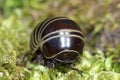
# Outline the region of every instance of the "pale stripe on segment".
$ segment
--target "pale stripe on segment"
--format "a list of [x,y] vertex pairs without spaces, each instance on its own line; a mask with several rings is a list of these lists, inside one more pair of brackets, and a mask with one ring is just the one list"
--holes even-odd
[[[62,19],[63,18],[68,19],[65,17],[54,17],[49,19],[48,19],[41,25],[38,33],[38,37],[39,41],[40,41],[43,30],[44,29],[48,26],[45,26],[52,21],[54,20],[55,21],[57,19]],[[41,32],[41,30],[42,30],[42,31]]]
[[78,38],[83,41],[84,41],[84,37],[83,39],[81,36],[70,34],[72,35],[59,35],[51,37],[41,42],[41,43],[40,47],[42,52],[43,52],[43,45],[47,42],[55,38],[64,37],[73,37]]
[[[40,33],[42,28],[48,23],[49,23],[49,21],[55,20],[60,18],[64,18],[66,17],[52,17],[54,18],[46,19],[44,23],[44,20],[43,23],[39,23],[32,33],[30,44],[31,48],[35,51],[37,49],[38,49],[40,41],[41,41],[41,36],[40,38],[41,33]],[[66,19],[67,19],[68,18],[66,18]],[[37,33],[38,33],[38,34],[37,35]]]
[[47,19],[44,21],[42,21],[44,22],[37,25],[37,26],[34,30],[32,34],[31,39],[30,45],[33,50],[35,51],[37,48],[38,50],[39,44],[41,41],[41,36],[40,38],[41,34],[42,33],[40,33],[42,28],[48,23],[50,23],[48,22],[59,18],[64,18],[68,19],[65,17],[52,17],[54,18]]
[[63,32],[76,32],[81,34],[82,36],[83,34],[81,31],[69,29],[60,29],[62,30],[58,30],[50,33],[44,36],[42,39],[43,40],[47,37],[54,34],[58,33],[62,31]]
[[[54,19],[47,23],[45,24],[47,25],[43,26],[43,29],[42,29],[40,34],[42,34],[46,27],[53,22],[60,20],[63,20],[68,18],[63,18],[65,17],[61,18],[58,18]],[[41,35],[40,36],[41,38]]]
[[38,49],[39,45],[38,42],[39,44],[37,37],[36,38],[37,32],[37,28],[38,30],[39,26],[37,26],[32,33],[31,36],[30,46],[31,46],[33,52]]
[[61,51],[57,53],[55,53],[57,54],[49,57],[48,57],[44,55],[44,56],[46,59],[50,59],[55,57],[59,55],[64,52],[74,52],[79,55],[79,52],[74,50],[70,50],[66,49],[66,50]]
[[37,45],[35,46],[37,46],[39,42],[38,41],[37,34],[38,36],[37,32],[39,27],[38,27],[35,29],[34,40]]
[[[56,20],[60,20],[69,19],[65,17],[54,17],[50,19],[48,19],[44,22],[43,20],[43,23],[39,24],[37,27],[37,29],[36,27],[32,34],[30,44],[31,48],[35,51],[36,50],[40,47],[42,51],[42,49],[43,45],[48,41],[52,39],[65,36],[68,37],[75,37],[80,39],[84,41],[84,38],[80,36],[71,34],[69,35],[61,35],[53,36],[47,39],[44,39],[47,37],[53,34],[60,32],[61,30],[55,31],[50,33],[46,35],[41,39],[42,34],[44,30],[45,30],[47,26],[53,22],[58,21]],[[62,30],[63,31],[72,32],[76,32],[81,34],[82,36],[83,34],[83,33],[77,30],[71,30],[66,29]]]

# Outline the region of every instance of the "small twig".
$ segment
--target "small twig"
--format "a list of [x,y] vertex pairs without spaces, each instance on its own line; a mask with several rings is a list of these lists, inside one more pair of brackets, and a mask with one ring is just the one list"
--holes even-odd
[[82,73],[84,73],[76,68],[70,66],[69,68],[71,68],[71,69],[76,71],[79,72],[80,75],[83,76]]
[[16,66],[16,70],[18,71],[19,76],[19,80],[23,80],[22,76],[21,76],[19,68]]
[[69,68],[76,71],[82,76],[83,76],[82,73],[84,73],[80,70],[71,66],[66,66]]

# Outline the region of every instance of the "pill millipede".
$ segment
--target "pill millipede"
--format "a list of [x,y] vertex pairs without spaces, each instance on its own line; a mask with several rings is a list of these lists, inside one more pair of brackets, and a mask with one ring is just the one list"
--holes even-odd
[[[31,35],[30,42],[30,50],[31,54],[36,54],[38,62],[39,60],[39,63],[42,59],[44,61],[44,65],[50,68],[56,68],[54,67],[58,64],[60,64],[64,66],[68,67],[81,73],[81,71],[71,66],[71,65],[79,60],[79,56],[81,56],[83,51],[84,45],[84,35],[80,27],[76,22],[72,20],[67,18],[68,17],[54,17],[45,20],[37,25],[33,31]],[[32,59],[33,60],[36,58]]]

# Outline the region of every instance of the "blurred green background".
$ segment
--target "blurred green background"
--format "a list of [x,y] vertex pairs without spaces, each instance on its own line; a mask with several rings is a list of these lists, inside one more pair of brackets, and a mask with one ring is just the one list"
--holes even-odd
[[[0,0],[0,80],[105,80],[120,80],[120,26],[120,0]],[[85,46],[82,58],[75,66],[81,70],[83,71],[83,77],[82,77],[77,73],[76,72],[71,70],[64,74],[59,71],[55,69],[48,69],[48,68],[41,65],[32,64],[28,60],[27,65],[28,66],[23,66],[19,65],[19,57],[29,51],[29,41],[32,30],[34,29],[37,24],[47,18],[53,17],[55,16],[64,16],[74,20],[79,24],[83,31],[85,36]]]

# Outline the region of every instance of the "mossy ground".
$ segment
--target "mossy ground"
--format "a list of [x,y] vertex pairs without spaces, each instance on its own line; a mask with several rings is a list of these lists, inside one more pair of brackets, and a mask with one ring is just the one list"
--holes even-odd
[[[2,2],[1,0],[1,4],[0,11],[1,9],[0,18],[0,80],[120,80],[120,45],[118,44],[116,48],[112,47],[106,47],[106,51],[104,53],[102,50],[92,46],[93,47],[90,51],[85,48],[82,56],[80,60],[73,66],[84,72],[82,78],[81,75],[77,72],[72,70],[68,70],[66,73],[62,73],[60,70],[54,69],[50,69],[42,65],[38,64],[34,64],[28,61],[26,66],[20,65],[19,64],[19,57],[26,53],[29,49],[29,43],[30,35],[36,24],[46,18],[50,16],[58,16],[58,14],[67,16],[77,21],[77,22],[81,21],[81,26],[87,26],[91,24],[96,26],[98,27],[94,29],[92,34],[96,34],[101,31],[103,27],[100,27],[105,25],[105,21],[108,21],[108,19],[111,19],[109,15],[111,15],[111,13],[109,13],[109,11],[102,15],[106,16],[105,18],[100,16],[97,16],[90,19],[86,18],[85,17],[86,14],[80,13],[79,15],[79,11],[85,11],[80,9],[83,9],[81,8],[76,9],[77,13],[73,11],[73,14],[72,11],[69,15],[65,14],[64,8],[65,10],[66,8],[64,7],[68,7],[72,4],[72,6],[78,5],[76,2],[72,3],[68,1],[56,1],[56,4],[59,3],[58,5],[64,2],[62,7],[59,9],[63,12],[59,13],[54,7],[52,11],[48,11],[51,9],[46,6],[50,6],[54,4],[50,3],[53,1],[45,1],[38,3],[40,1],[35,0],[31,0],[30,2],[27,0],[22,2],[22,0],[18,2],[16,1],[18,0],[3,0]],[[106,0],[105,4],[101,2],[101,6],[102,4],[106,10],[112,1],[113,0]],[[118,26],[120,26],[119,23],[113,21],[113,25]],[[95,43],[96,42],[91,42],[91,44]],[[79,18],[75,16],[80,16],[80,18]],[[47,14],[45,14],[41,13],[43,12]],[[38,13],[39,15],[40,13],[39,18],[38,17]],[[88,1],[88,3],[92,3],[90,2]],[[84,47],[88,47],[88,45],[86,46]],[[92,52],[94,52],[94,56],[93,54]],[[88,25],[85,24],[88,23]],[[4,9],[3,11],[1,10]],[[43,16],[45,17],[40,17]]]

